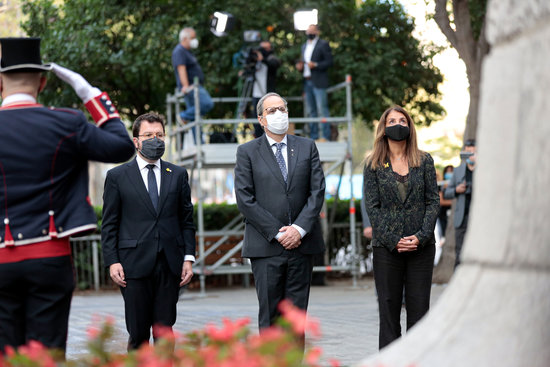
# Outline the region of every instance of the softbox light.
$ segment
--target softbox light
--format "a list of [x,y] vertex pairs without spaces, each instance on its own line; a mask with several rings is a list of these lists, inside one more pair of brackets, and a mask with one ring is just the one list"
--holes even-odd
[[318,9],[313,9],[311,10],[299,10],[294,13],[294,29],[301,31],[305,31],[311,25],[318,25]]
[[224,36],[233,28],[234,24],[234,18],[231,14],[224,12],[215,12],[212,16],[210,23],[210,29],[213,34],[219,37]]

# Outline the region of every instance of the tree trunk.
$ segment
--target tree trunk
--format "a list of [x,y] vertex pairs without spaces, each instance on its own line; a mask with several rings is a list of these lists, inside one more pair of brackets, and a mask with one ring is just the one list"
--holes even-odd
[[464,62],[466,67],[469,83],[470,102],[463,139],[464,141],[476,138],[480,92],[481,70],[483,60],[489,51],[489,47],[485,35],[485,23],[483,24],[481,32],[478,39],[475,39],[472,31],[470,14],[467,0],[452,0],[454,30],[451,24],[447,10],[447,0],[436,0],[435,14],[434,18],[439,27],[450,43],[457,51],[460,57]]

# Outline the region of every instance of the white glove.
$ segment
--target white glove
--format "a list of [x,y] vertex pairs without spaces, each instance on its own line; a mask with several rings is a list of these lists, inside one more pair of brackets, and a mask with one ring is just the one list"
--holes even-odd
[[62,80],[70,85],[75,91],[81,100],[85,103],[102,93],[98,88],[92,86],[79,74],[68,69],[58,65],[54,63],[51,63],[52,67],[52,71]]

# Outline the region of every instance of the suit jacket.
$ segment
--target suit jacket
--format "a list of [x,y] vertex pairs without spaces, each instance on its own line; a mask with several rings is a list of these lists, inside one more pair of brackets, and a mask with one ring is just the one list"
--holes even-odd
[[433,159],[426,153],[420,166],[409,168],[409,182],[407,194],[405,201],[401,200],[392,167],[389,161],[382,166],[373,170],[367,165],[364,170],[364,181],[363,194],[366,199],[366,209],[373,228],[373,234],[372,245],[378,247],[385,247],[392,252],[400,239],[405,236],[415,235],[420,242],[420,246],[435,243],[434,230],[439,208],[439,196]]
[[456,198],[455,210],[454,215],[454,227],[456,228],[460,227],[466,214],[465,212],[466,202],[466,194],[471,192],[471,185],[464,194],[456,194],[456,186],[464,182],[466,178],[466,173],[467,165],[464,161],[460,166],[455,169],[449,183],[444,192],[444,199],[452,199]]
[[305,254],[323,253],[325,247],[319,221],[319,214],[324,200],[325,186],[324,176],[315,142],[310,139],[287,135],[288,177],[286,185],[271,148],[265,135],[238,147],[235,171],[235,190],[238,207],[245,219],[245,229],[242,257],[267,257],[279,255],[285,250],[275,238],[281,227],[295,223],[307,232],[297,250]]
[[107,267],[115,263],[121,262],[126,278],[144,278],[152,272],[159,248],[164,250],[170,269],[174,275],[180,276],[185,255],[195,255],[195,228],[193,222],[193,206],[191,202],[187,171],[183,168],[161,160],[161,180],[158,213],[154,208],[145,186],[136,159],[108,171],[105,183],[102,231],[102,245],[104,262]]
[[[322,39],[318,39],[313,51],[311,58],[311,61],[316,62],[317,66],[311,70],[311,80],[315,88],[328,88],[329,86],[328,69],[333,65],[333,61],[331,49],[328,43]],[[307,44],[303,44],[301,51],[301,61],[304,61],[304,53],[306,45]]]
[[[116,163],[126,161],[134,155],[135,149],[126,129],[120,119],[114,118],[103,123],[100,128],[88,122],[81,111],[73,109],[47,108],[39,104],[22,103],[0,108],[0,182],[4,182],[0,189],[0,206],[2,210],[2,219],[9,218],[9,224],[16,246],[36,243],[50,240],[49,230],[50,222],[49,212],[53,210],[53,220],[58,237],[62,238],[92,232],[96,229],[97,219],[88,196],[88,160]],[[5,226],[0,225],[0,248],[4,248]]]

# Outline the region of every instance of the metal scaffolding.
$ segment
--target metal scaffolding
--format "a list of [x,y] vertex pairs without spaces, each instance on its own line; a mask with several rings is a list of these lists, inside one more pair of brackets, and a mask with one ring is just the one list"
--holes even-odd
[[[206,144],[202,142],[202,127],[206,126],[231,124],[235,132],[237,124],[248,123],[258,123],[256,118],[216,119],[204,119],[200,117],[199,95],[198,88],[194,88],[195,114],[195,121],[184,125],[179,117],[184,99],[182,93],[168,94],[166,98],[167,135],[169,143],[168,160],[191,170],[190,178],[196,174],[197,214],[197,238],[199,254],[194,265],[194,270],[200,277],[201,294],[205,293],[206,276],[217,274],[251,274],[250,264],[236,265],[226,265],[231,257],[242,249],[243,240],[233,247],[213,264],[207,266],[205,258],[217,250],[231,237],[242,237],[244,233],[244,225],[241,214],[234,218],[221,229],[214,231],[206,231],[204,227],[203,198],[202,186],[203,180],[203,170],[211,168],[235,168],[238,143]],[[322,272],[337,271],[351,272],[353,279],[353,285],[356,286],[359,273],[359,259],[357,245],[360,234],[356,229],[355,202],[352,178],[353,169],[352,160],[352,112],[351,75],[346,75],[345,81],[326,89],[328,94],[345,88],[346,115],[339,117],[316,118],[308,117],[289,117],[290,124],[315,122],[341,124],[347,124],[347,136],[345,142],[328,142],[316,143],[322,164],[329,166],[323,171],[328,175],[342,165],[348,168],[351,193],[349,210],[350,220],[350,243],[352,251],[352,261],[349,266],[315,266],[313,270]],[[211,98],[216,103],[242,103],[243,98],[233,97]],[[183,146],[185,134],[193,134],[193,126],[195,131],[195,144],[191,148]],[[209,236],[222,236],[219,240],[205,250],[205,239]],[[327,238],[326,204],[321,215],[324,237]],[[284,98],[290,102],[302,101],[306,112],[304,96]],[[198,86],[198,79],[193,82]]]

